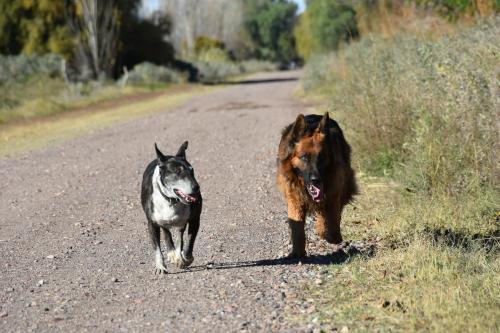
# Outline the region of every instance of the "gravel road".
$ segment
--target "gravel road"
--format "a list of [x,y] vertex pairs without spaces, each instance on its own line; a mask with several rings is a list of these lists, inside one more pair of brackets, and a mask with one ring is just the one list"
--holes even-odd
[[[195,97],[179,108],[91,133],[48,148],[9,159],[0,159],[0,332],[89,331],[133,331],[202,332],[271,331],[300,332],[310,330],[313,326],[293,321],[293,313],[308,311],[307,302],[296,298],[304,282],[321,283],[318,279],[331,257],[318,255],[301,264],[280,259],[287,249],[286,211],[284,201],[275,186],[275,160],[281,129],[308,107],[293,97],[300,73],[291,71],[256,75],[250,80]],[[145,217],[139,199],[141,177],[145,166],[155,157],[153,143],[157,142],[163,152],[173,154],[184,140],[189,140],[188,159],[193,166],[204,198],[201,226],[194,252],[195,261],[189,270],[180,270],[168,264],[169,275],[155,276]],[[310,247],[310,254],[319,254],[315,249]]]

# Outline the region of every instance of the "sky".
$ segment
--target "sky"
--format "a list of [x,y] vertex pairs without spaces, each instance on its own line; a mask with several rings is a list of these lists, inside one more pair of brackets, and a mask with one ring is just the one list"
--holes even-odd
[[[149,13],[157,9],[159,9],[158,8],[160,4],[160,0],[143,0],[145,12]],[[302,13],[305,9],[305,0],[291,0],[296,3],[297,3],[298,7],[298,13]]]

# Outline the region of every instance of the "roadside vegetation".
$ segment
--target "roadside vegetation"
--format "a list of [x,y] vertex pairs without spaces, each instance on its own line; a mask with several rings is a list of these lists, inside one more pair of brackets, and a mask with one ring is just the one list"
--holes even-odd
[[[358,18],[361,40],[339,46],[335,53],[310,54],[303,80],[306,95],[319,96],[327,102],[327,108],[346,130],[360,174],[362,192],[355,204],[344,213],[345,239],[372,241],[379,244],[375,256],[354,256],[345,264],[331,266],[329,282],[317,287],[307,287],[307,294],[315,296],[318,311],[302,319],[340,328],[346,326],[352,331],[494,332],[500,330],[500,277],[499,227],[500,173],[498,118],[500,107],[498,91],[498,69],[500,50],[500,19],[494,14],[495,2],[480,1],[472,2],[475,8],[464,5],[429,7],[422,1],[417,4],[383,7],[390,3],[398,5],[397,1],[389,1],[377,7],[369,22]],[[470,11],[487,8],[492,17],[482,18]]]

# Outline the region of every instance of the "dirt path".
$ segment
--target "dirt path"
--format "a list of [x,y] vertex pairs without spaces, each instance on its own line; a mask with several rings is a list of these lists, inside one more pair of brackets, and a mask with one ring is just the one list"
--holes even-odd
[[[309,276],[313,279],[326,257],[319,256],[301,265],[280,260],[286,249],[287,238],[285,205],[275,186],[275,158],[281,128],[293,119],[298,112],[305,112],[305,106],[291,97],[298,86],[298,72],[265,73],[251,78],[257,81],[233,85],[193,99],[182,107],[92,133],[53,147],[16,158],[0,159],[0,331],[180,331],[184,332],[263,331],[302,331],[306,328],[289,320],[286,310],[294,296],[297,280]],[[146,232],[145,218],[139,203],[140,179],[145,166],[154,157],[153,142],[157,142],[164,152],[172,154],[186,138],[190,143],[187,155],[195,170],[204,198],[201,228],[194,252],[195,262],[189,270],[181,271],[169,266],[171,274],[159,277],[153,275],[152,258]]]

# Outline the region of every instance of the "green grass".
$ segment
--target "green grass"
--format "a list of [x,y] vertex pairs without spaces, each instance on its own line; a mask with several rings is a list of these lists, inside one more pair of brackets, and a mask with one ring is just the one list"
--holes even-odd
[[345,130],[347,139],[353,146],[355,167],[360,171],[361,193],[354,204],[344,211],[342,230],[345,239],[376,241],[378,249],[373,256],[356,256],[342,264],[329,267],[328,279],[321,286],[304,286],[304,298],[314,299],[317,311],[309,315],[290,314],[294,320],[319,323],[339,330],[345,326],[352,332],[500,332],[500,200],[498,143],[498,75],[500,32],[497,18],[453,36],[434,40],[408,35],[385,39],[371,36],[351,45],[338,53],[314,58],[308,65],[303,83],[306,94],[323,96],[327,109]]

